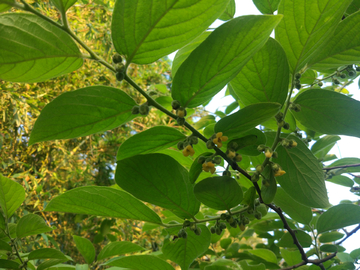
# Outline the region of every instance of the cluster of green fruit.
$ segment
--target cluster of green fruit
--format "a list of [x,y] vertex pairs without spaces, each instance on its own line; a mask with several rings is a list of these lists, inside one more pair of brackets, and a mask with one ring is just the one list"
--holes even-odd
[[202,230],[195,224],[197,223],[193,223],[188,220],[185,220],[183,224],[183,228],[179,230],[177,237],[186,239],[188,234],[187,235],[186,229],[188,228],[192,231],[197,235],[201,235]]
[[185,117],[187,114],[186,110],[185,108],[181,106],[180,102],[176,100],[173,100],[171,104],[172,107],[175,111],[177,116],[176,120],[179,126],[183,126],[185,122]]

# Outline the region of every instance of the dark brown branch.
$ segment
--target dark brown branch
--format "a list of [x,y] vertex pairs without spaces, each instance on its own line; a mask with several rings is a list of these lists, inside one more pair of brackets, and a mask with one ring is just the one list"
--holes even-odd
[[343,168],[354,167],[359,167],[360,165],[360,164],[350,164],[348,165],[342,165],[331,167],[324,168],[322,169],[327,171],[330,170]]
[[352,230],[353,231],[348,232],[344,231],[346,232],[346,237],[338,242],[337,241],[336,245],[340,245],[341,244],[355,233],[359,230],[360,230],[360,223],[357,227]]

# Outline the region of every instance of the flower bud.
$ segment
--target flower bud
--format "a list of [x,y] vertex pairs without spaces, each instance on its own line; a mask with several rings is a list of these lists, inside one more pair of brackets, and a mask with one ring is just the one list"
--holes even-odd
[[264,171],[264,166],[262,165],[258,165],[256,166],[256,170],[258,173],[262,173],[263,169]]
[[186,112],[185,108],[181,107],[179,107],[176,112],[177,116],[183,118],[185,117],[187,113]]
[[211,234],[215,234],[216,233],[216,229],[213,225],[210,229]]
[[191,221],[187,220],[185,220],[183,224],[183,227],[189,227],[191,225]]
[[241,162],[242,160],[242,155],[237,153],[236,154],[235,159],[233,159],[237,162]]
[[223,222],[222,221],[219,225],[220,229],[223,229],[221,230],[226,229],[226,224]]
[[254,215],[255,218],[259,220],[262,218],[262,214],[259,212],[255,212]]
[[323,86],[323,82],[320,81],[317,83],[319,87],[322,87]]
[[182,150],[186,147],[184,147],[184,142],[183,141],[179,141],[177,144],[177,148],[180,150]]
[[256,172],[251,176],[251,181],[253,182],[257,182],[259,179],[259,174],[260,173]]
[[115,67],[115,71],[121,73],[125,73],[125,65],[122,63],[118,63],[120,64],[116,64]]
[[213,141],[209,140],[208,142],[207,140],[206,147],[209,149],[214,149],[215,147],[215,143],[214,145]]
[[223,172],[222,175],[223,176],[227,176],[231,177],[231,172],[227,170]]
[[149,113],[150,109],[147,103],[145,103],[139,106],[139,113],[142,115],[147,115]]
[[200,229],[202,228],[196,227],[194,231],[195,234],[197,235],[201,235],[202,230]]
[[222,160],[223,159],[219,156],[217,156],[213,158],[213,162],[216,164],[221,164]]
[[190,136],[189,139],[190,143],[193,144],[197,144],[198,142],[198,138],[195,136]]
[[273,153],[273,150],[270,148],[266,148],[265,150],[265,154],[266,158],[271,158]]
[[197,161],[199,164],[203,164],[205,162],[206,158],[207,157],[201,156],[200,156]]
[[299,80],[301,78],[301,74],[300,73],[296,73],[295,75],[295,79]]
[[229,148],[226,152],[227,157],[230,159],[232,159],[236,156],[236,152],[230,149]]
[[301,85],[300,83],[296,83],[295,86],[296,89],[300,90],[302,86]]
[[283,127],[285,130],[289,130],[290,128],[290,127],[289,123],[285,122],[285,125],[284,123]]
[[176,122],[177,120],[177,124],[180,126],[183,126],[185,122],[185,118],[181,117],[177,117]]
[[222,229],[218,227],[216,229],[216,233],[217,235],[221,235],[222,231]]
[[263,144],[262,144],[258,146],[257,149],[257,150],[261,152],[265,150],[266,146]]

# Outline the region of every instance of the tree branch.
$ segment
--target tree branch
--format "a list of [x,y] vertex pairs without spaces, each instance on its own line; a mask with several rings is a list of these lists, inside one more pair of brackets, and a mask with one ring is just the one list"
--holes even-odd
[[342,244],[342,243],[354,234],[359,230],[360,230],[360,223],[357,227],[352,230],[353,231],[348,232],[344,231],[346,232],[346,237],[338,242],[334,244],[338,245]]
[[322,263],[327,261],[335,257],[336,255],[336,253],[334,253],[320,260],[319,259],[315,260],[311,260],[303,261],[295,265],[290,266],[285,268],[277,269],[275,270],[290,270],[295,269],[299,267],[308,264],[306,263],[311,263],[316,265],[320,267],[321,269],[325,269]]
[[331,167],[323,168],[323,170],[327,170],[326,171],[335,169],[344,168],[355,167],[359,167],[360,165],[360,164],[350,164],[348,165],[342,165]]

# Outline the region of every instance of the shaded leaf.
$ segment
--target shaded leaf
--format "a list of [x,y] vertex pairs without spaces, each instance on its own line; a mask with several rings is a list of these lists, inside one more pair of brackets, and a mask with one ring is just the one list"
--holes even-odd
[[262,199],[265,204],[269,204],[272,203],[275,197],[277,190],[277,184],[273,171],[270,167],[270,164],[268,167],[267,165],[262,173],[262,174],[266,179],[266,184],[263,183],[261,187],[261,191]]
[[174,269],[170,264],[163,260],[155,256],[149,255],[135,255],[131,256],[128,256],[119,258],[105,263],[105,265],[115,266],[128,269],[137,270],[174,270]]
[[225,9],[229,0],[182,0],[162,1],[146,0],[134,1],[118,0],[115,4],[112,20],[111,30],[113,43],[116,51],[125,56],[128,63],[147,64],[155,61],[182,47],[195,38],[207,28]]
[[101,251],[97,257],[97,261],[99,261],[107,258],[112,256],[121,255],[138,251],[145,250],[142,247],[133,243],[125,241],[120,241],[122,242],[113,242],[109,244],[106,245]]
[[169,147],[174,145],[181,140],[185,140],[186,136],[175,128],[164,126],[156,126],[135,135],[127,139],[120,147],[117,154],[117,160],[125,159],[125,158],[140,154],[145,154],[158,151]]
[[52,199],[45,209],[45,211],[50,211],[65,212],[81,214],[122,218],[132,219],[146,221],[158,224],[161,224],[161,220],[157,214],[138,200],[125,192],[108,187],[90,186],[81,187],[70,190]]
[[135,101],[124,92],[118,89],[106,86],[91,86],[69,92],[65,92],[46,105],[37,119],[31,134],[29,145],[43,141],[58,139],[65,139],[79,137],[101,132],[115,128],[137,117],[131,113],[132,106],[136,105]]
[[243,197],[243,193],[241,188],[235,179],[231,177],[227,176],[217,176],[204,179],[195,185],[194,190],[195,195],[198,200],[207,206],[219,210],[229,210],[234,207],[241,203]]
[[290,0],[281,2],[278,9],[278,14],[283,14],[284,18],[275,30],[275,36],[285,50],[291,70],[294,74],[308,64],[310,66],[315,55],[321,52],[323,48],[333,36],[336,27],[340,21],[345,10],[352,0],[345,0],[343,1],[333,0],[313,1],[301,0]]
[[342,94],[333,91],[321,89],[312,89],[299,94],[293,103],[301,105],[301,111],[294,114],[295,118],[302,124],[310,129],[324,134],[345,135],[360,137],[360,122],[358,121],[358,116],[360,113],[360,102]]
[[41,263],[37,268],[37,270],[43,270],[49,268],[49,267],[57,265],[68,260],[69,259],[49,259],[51,260],[47,260]]
[[21,185],[14,181],[10,179],[5,177],[0,174],[0,205],[4,213],[6,218],[10,218],[12,215],[25,199],[25,191],[23,187]]
[[43,218],[37,215],[29,213],[30,214],[28,214],[24,216],[18,221],[16,229],[17,238],[20,238],[32,235],[34,235],[48,232],[53,230],[54,229],[48,226]]
[[284,258],[285,262],[289,265],[295,265],[301,262],[302,261],[302,257],[299,251],[297,250],[293,250],[281,249],[280,252],[281,256]]
[[83,62],[81,52],[71,37],[64,31],[41,18],[35,15],[23,13],[0,14],[0,38],[2,41],[0,45],[0,53],[2,56],[0,60],[0,79],[15,82],[25,82],[29,83],[45,81],[51,78],[72,72],[82,66]]
[[6,4],[0,4],[0,12],[4,12],[9,10],[9,9],[12,7]]
[[360,206],[355,205],[351,204],[340,204],[330,208],[317,219],[316,228],[319,233],[342,228],[352,225],[360,223]]
[[195,107],[208,101],[232,79],[233,79],[250,58],[264,45],[273,29],[281,20],[281,16],[256,16],[250,15],[235,18],[225,23],[213,31],[208,38],[197,47],[189,56],[179,68],[173,81],[172,88],[172,98],[179,101],[183,107]]
[[[343,158],[337,160],[328,166],[326,166],[326,168],[333,167],[351,165],[355,165],[360,164],[360,159],[358,158]],[[356,166],[352,167],[349,167],[341,169],[341,168],[336,171],[336,174],[339,174],[349,172],[360,172],[360,166]]]
[[196,235],[192,230],[187,230],[188,235],[186,239],[182,238],[179,238],[173,241],[166,239],[163,246],[162,251],[165,257],[166,258],[180,265],[181,269],[184,270],[188,269],[193,260],[205,252],[208,248],[210,244],[211,235],[209,229],[204,225],[200,225],[198,226],[202,231],[201,235]]
[[271,38],[269,38],[265,45],[252,57],[230,83],[234,91],[243,105],[246,106],[256,103],[265,102],[274,102],[284,104],[288,92],[289,80],[289,65],[284,51],[277,41]]
[[18,270],[20,266],[21,265],[17,262],[9,260],[1,259],[0,260],[0,264],[2,268],[10,269],[14,269]]
[[333,232],[324,233],[319,236],[318,239],[321,243],[324,243],[333,242],[342,238],[343,238],[344,234],[337,231],[333,231]]
[[[294,230],[296,237],[303,248],[304,247],[310,247],[312,244],[312,239],[310,235],[303,231],[299,230]],[[296,248],[296,246],[292,237],[290,234],[291,233],[285,233],[276,245],[280,247],[295,248]]]
[[190,183],[188,173],[184,167],[175,160],[167,155],[155,153],[155,154],[140,155],[121,160],[117,164],[115,180],[117,184],[126,191],[130,193],[139,199],[168,209],[181,218],[192,218],[199,210],[200,203],[195,197],[192,184]]
[[280,109],[281,105],[277,103],[256,103],[258,104],[253,104],[241,109],[237,112],[223,118],[218,121],[215,126],[215,133],[219,132],[223,132],[223,134],[231,138],[237,137],[238,135],[243,133],[251,129],[265,121],[277,114]]
[[94,261],[95,257],[95,248],[91,242],[91,241],[85,238],[80,237],[75,235],[73,235],[73,239],[76,245],[76,247],[81,254],[84,258],[86,262],[86,263],[90,264]]
[[47,248],[43,248],[41,249],[35,250],[30,252],[28,256],[29,261],[30,260],[41,259],[53,259],[68,260],[66,256],[60,251],[55,249]]
[[293,199],[302,204],[311,207],[316,207],[325,208],[329,206],[327,191],[325,185],[323,171],[318,161],[312,153],[302,141],[293,135],[292,135],[286,138],[294,140],[297,142],[297,146],[290,149],[285,148],[281,146],[277,148],[278,156],[279,156],[277,160],[286,174],[276,178],[278,182],[287,194],[291,196]]
[[0,240],[0,250],[4,250],[12,252],[10,251],[12,251],[12,247],[6,242],[2,240]]
[[255,5],[260,12],[264,14],[273,14],[277,9],[279,5],[280,1],[281,0],[269,0],[265,1],[261,0],[253,0],[254,5]]
[[341,175],[338,175],[331,178],[325,180],[331,182],[335,184],[341,185],[347,187],[353,187],[354,183],[355,182],[351,179],[345,176]]

